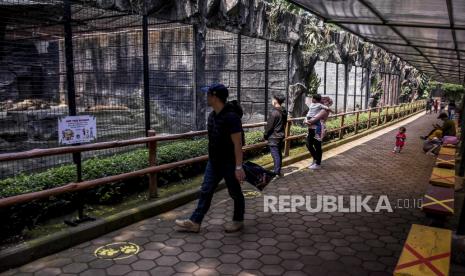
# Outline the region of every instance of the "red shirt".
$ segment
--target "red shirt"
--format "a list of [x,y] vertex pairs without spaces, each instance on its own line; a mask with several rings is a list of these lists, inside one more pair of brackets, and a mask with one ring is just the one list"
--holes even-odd
[[396,136],[396,146],[403,147],[405,143],[406,137],[405,133],[401,133],[399,132]]

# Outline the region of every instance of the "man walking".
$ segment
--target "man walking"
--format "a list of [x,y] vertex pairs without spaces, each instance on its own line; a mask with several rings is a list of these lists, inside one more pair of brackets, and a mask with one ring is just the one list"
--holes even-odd
[[234,209],[233,222],[225,226],[225,231],[229,233],[238,231],[242,229],[245,209],[245,202],[241,187],[241,182],[245,179],[245,174],[242,167],[243,155],[242,148],[244,141],[241,119],[242,115],[242,110],[236,101],[227,103],[228,93],[228,89],[222,84],[215,84],[201,89],[207,93],[207,104],[213,108],[208,118],[208,151],[209,159],[206,168],[203,183],[201,187],[199,199],[197,207],[189,219],[181,220],[176,220],[175,224],[179,227],[179,231],[195,232],[199,232],[202,221],[210,207],[213,195],[220,181],[224,179],[230,195],[234,202]]
[[264,139],[268,141],[268,145],[274,162],[274,173],[279,176],[281,176],[282,158],[282,154],[283,144],[285,136],[285,128],[287,120],[287,113],[285,109],[282,105],[285,101],[285,97],[279,94],[273,96],[272,103],[273,108],[267,122],[265,129],[264,135]]

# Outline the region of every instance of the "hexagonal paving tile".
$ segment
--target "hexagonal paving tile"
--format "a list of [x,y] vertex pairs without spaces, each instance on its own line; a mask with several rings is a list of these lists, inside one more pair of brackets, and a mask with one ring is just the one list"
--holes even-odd
[[[124,228],[56,254],[30,263],[5,274],[48,275],[141,275],[266,275],[385,275],[394,268],[411,224],[424,222],[424,216],[420,209],[397,209],[391,213],[310,213],[304,208],[298,208],[296,212],[284,213],[264,212],[263,197],[247,199],[245,227],[240,233],[225,233],[223,227],[224,221],[229,221],[233,211],[233,202],[225,189],[215,194],[211,208],[202,225],[202,231],[197,234],[174,232],[173,219],[189,215],[197,203],[191,202],[174,210]],[[269,195],[291,194],[306,195],[387,195],[393,200],[400,198],[419,198],[427,186],[432,160],[425,158],[422,152],[413,149],[423,146],[420,140],[410,139],[405,154],[392,155],[386,145],[391,145],[395,130],[364,142],[363,146],[348,146],[346,151],[324,161],[324,169],[317,171],[297,170],[269,184],[265,191]],[[129,241],[138,244],[142,250],[136,255],[125,259],[113,260],[97,259],[93,253],[98,246],[115,241]],[[431,125],[432,117],[425,116],[407,125],[409,136],[421,135]],[[451,267],[451,275],[465,273],[463,268]],[[292,165],[298,168],[306,168],[308,159]],[[447,223],[447,228],[454,229],[456,217]]]

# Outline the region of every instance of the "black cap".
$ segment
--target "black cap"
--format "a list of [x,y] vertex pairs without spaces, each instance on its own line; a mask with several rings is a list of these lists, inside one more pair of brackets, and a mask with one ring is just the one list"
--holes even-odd
[[214,95],[224,101],[228,98],[229,94],[228,89],[222,84],[211,84],[213,85],[202,87],[201,89],[203,92],[208,93],[212,95]]
[[444,113],[440,113],[440,115],[436,118],[440,119],[444,118],[448,118],[448,114],[447,114],[443,112]]

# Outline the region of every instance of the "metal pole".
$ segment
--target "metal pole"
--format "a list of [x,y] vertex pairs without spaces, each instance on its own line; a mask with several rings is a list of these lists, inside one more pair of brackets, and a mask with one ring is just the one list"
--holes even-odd
[[286,94],[286,110],[288,110],[289,100],[289,94],[290,76],[290,70],[291,48],[290,44],[287,44],[287,67],[286,65],[287,71],[287,77]]
[[365,95],[366,93],[365,102],[365,108],[368,108],[369,97],[371,93],[371,79],[370,72],[367,68],[366,70],[366,90]]
[[460,135],[462,142],[461,140],[460,147],[460,159],[458,176],[463,177],[465,174],[465,158],[464,160],[465,154],[465,142],[464,144],[465,136],[465,112],[464,107],[465,109],[465,96],[464,94],[462,101],[461,113],[460,114],[461,118],[460,122],[461,128],[461,135]]
[[265,117],[265,121],[267,120],[268,116],[268,109],[269,91],[269,87],[268,83],[269,79],[269,40],[266,40],[266,44],[265,61]]
[[74,70],[74,63],[73,50],[72,37],[71,14],[71,7],[70,0],[64,0],[64,27],[65,37],[64,41],[65,49],[66,74],[67,80],[66,78],[67,85],[68,99],[69,115],[74,116],[76,115],[75,87]]
[[328,94],[327,93],[327,63],[325,60],[324,67],[324,95]]
[[366,107],[363,101],[363,97],[364,93],[363,94],[363,89],[365,85],[364,84],[364,69],[365,68],[361,67],[362,75],[361,79],[360,96],[360,107],[362,108],[366,108]]
[[[143,45],[143,78],[144,92],[143,90],[144,96],[144,106],[145,128],[146,136],[148,136],[150,128],[151,123],[150,112],[150,90],[149,67],[149,52],[148,43],[149,39],[148,26],[148,18],[146,14],[146,4],[144,0],[144,13],[142,17],[142,29],[143,41],[142,39]],[[194,116],[194,123],[195,121],[195,114]],[[196,110],[195,107],[194,105],[194,110]],[[194,103],[195,106],[195,100]]]
[[[465,146],[464,142],[465,132],[465,109],[464,111],[465,103],[465,94],[462,99],[461,118],[461,140],[462,140],[460,144],[460,159],[458,176],[463,177],[465,173],[465,162],[464,158],[465,154]],[[458,226],[457,231],[457,235],[465,235],[465,199],[462,204]]]
[[349,91],[349,66],[346,64],[344,64],[344,112],[347,112],[347,98]]
[[[74,71],[74,63],[72,35],[72,19],[71,4],[70,0],[64,0],[64,36],[66,72],[66,77],[68,97],[69,116],[76,116],[77,114],[76,101]],[[77,206],[78,215],[78,219],[74,221],[65,221],[68,225],[75,226],[80,223],[92,219],[84,215],[84,206],[82,193],[79,193],[75,202]],[[77,153],[73,153],[73,161],[76,166],[77,182],[82,182],[82,161],[81,152]]]
[[353,97],[354,101],[353,99],[354,103],[353,105],[354,107],[354,112],[356,108],[356,97],[357,99],[356,95],[357,89],[356,90],[357,84],[357,68],[358,67],[354,66],[355,67],[354,78],[354,93]]
[[396,77],[396,104],[399,104],[399,100],[400,88],[400,77],[398,74]]
[[194,62],[193,67],[194,92],[195,96],[194,98],[195,102],[195,109],[194,111],[196,119],[195,126],[194,124],[196,130],[202,130],[206,129],[206,115],[207,109],[206,96],[199,89],[201,86],[206,84],[205,72],[206,52],[205,41],[207,33],[207,29],[200,29],[203,28],[201,25],[194,24],[193,27],[193,58]]
[[237,79],[237,85],[236,83],[237,89],[237,100],[240,104],[241,100],[241,58],[242,52],[241,50],[242,40],[240,32],[237,36]]
[[385,105],[389,105],[390,104],[386,104],[386,74],[383,73],[383,99],[382,97],[383,101],[384,106]]
[[337,115],[338,112],[338,86],[339,80],[338,82],[339,74],[339,64],[336,64],[336,84],[335,101],[335,111]]
[[388,85],[387,83],[388,89],[387,87],[388,93],[388,99],[389,105],[393,105],[392,101],[391,86],[391,74],[389,74],[388,77]]

